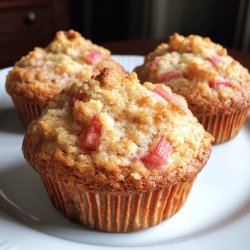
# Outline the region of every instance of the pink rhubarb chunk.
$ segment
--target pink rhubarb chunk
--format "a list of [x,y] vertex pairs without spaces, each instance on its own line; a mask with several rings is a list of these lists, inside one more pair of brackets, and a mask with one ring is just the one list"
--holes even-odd
[[78,146],[81,148],[91,150],[96,150],[97,148],[100,144],[101,132],[102,128],[102,124],[99,118],[99,114],[95,114],[91,119],[87,127],[86,131],[85,131],[81,133],[79,138],[79,142]]
[[224,86],[231,87],[232,85],[233,84],[229,81],[225,80],[226,81],[219,81],[215,82],[213,81],[209,82],[209,86],[214,89],[217,90]]
[[173,71],[166,72],[161,74],[158,76],[160,82],[161,81],[168,81],[179,78],[183,77],[183,73],[181,71],[177,70],[173,70]]
[[171,144],[165,137],[161,137],[157,144],[155,146],[149,153],[148,155],[144,156],[141,160],[148,169],[160,169],[165,165],[167,164],[169,158],[173,151],[173,148]]
[[206,59],[214,66],[215,66],[223,60],[219,57],[221,56],[215,55],[217,56],[214,56],[210,58]]
[[157,94],[167,101],[169,103],[173,102],[173,99],[172,94],[160,87],[155,87],[153,90],[153,92],[157,93]]
[[105,59],[105,57],[102,52],[101,52],[97,50],[91,50],[87,52],[84,56],[84,60],[89,64],[97,64],[101,62]]
[[176,96],[175,96],[164,89],[160,87],[155,87],[153,90],[153,92],[157,93],[159,95],[169,103],[174,103],[178,105],[183,111],[186,115],[187,108],[184,105],[181,99],[180,99]]

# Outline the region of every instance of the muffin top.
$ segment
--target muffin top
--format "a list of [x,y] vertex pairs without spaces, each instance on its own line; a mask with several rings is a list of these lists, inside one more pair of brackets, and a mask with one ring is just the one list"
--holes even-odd
[[150,190],[191,179],[200,171],[207,161],[210,154],[212,137],[207,133],[188,109],[185,100],[181,97],[172,93],[170,89],[163,84],[155,85],[148,82],[142,86],[139,82],[135,73],[122,75],[111,69],[105,69],[101,74],[87,82],[79,82],[66,89],[53,100],[43,112],[40,118],[31,123],[23,143],[23,149],[26,160],[39,172],[44,172],[69,181],[71,180],[80,184],[89,190],[113,192],[118,191],[133,191]]
[[83,37],[79,33],[72,30],[67,32],[59,31],[52,42],[45,48],[36,48],[27,55],[23,57],[17,62],[9,73],[7,79],[6,87],[8,92],[12,95],[25,97],[32,102],[45,103],[52,99],[54,95],[59,93],[63,88],[70,85],[78,79],[85,81],[90,79],[92,75],[97,75],[100,71],[102,69],[106,67],[114,67],[117,71],[124,72],[124,69],[117,63],[111,59],[110,51],[102,47],[96,45]]
[[136,69],[138,76],[141,81],[150,81],[154,83],[163,83],[171,88],[173,92],[177,93],[185,97],[191,110],[196,114],[228,112],[248,108],[250,105],[250,76],[248,70],[227,54],[227,50],[220,45],[212,42],[209,38],[204,38],[196,35],[192,35],[185,37],[178,34],[171,35],[168,43],[162,43],[151,53],[146,56],[144,64]]

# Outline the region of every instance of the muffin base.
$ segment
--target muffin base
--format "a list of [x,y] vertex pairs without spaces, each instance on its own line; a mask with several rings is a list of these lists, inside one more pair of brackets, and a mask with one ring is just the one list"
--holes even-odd
[[215,144],[219,144],[227,141],[235,137],[239,132],[241,128],[242,127],[248,113],[249,109],[245,109],[240,112],[237,112],[229,114],[221,114],[211,115],[205,116],[207,115],[201,116],[197,115],[195,116],[199,119],[197,120],[202,124],[206,131],[210,133],[215,139],[216,140],[212,143]]
[[55,181],[47,175],[40,175],[45,186],[49,196],[54,206],[66,217],[75,222],[94,229],[111,232],[125,232],[141,230],[156,225],[165,220],[171,217],[180,210],[187,198],[194,182],[195,178],[189,181],[176,184],[163,189],[148,191],[143,193],[119,194],[111,194],[103,192],[90,192],[83,190],[76,185],[60,181]]
[[44,105],[41,105],[28,102],[16,99],[13,98],[12,100],[18,113],[20,118],[26,127],[32,120],[36,119],[40,116],[42,111],[44,107]]

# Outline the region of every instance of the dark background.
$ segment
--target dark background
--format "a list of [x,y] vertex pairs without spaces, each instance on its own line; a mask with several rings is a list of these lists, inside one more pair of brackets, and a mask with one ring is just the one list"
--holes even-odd
[[[111,0],[102,1],[98,0],[71,1],[71,27],[81,32],[82,34],[99,43],[113,41],[128,39],[136,39],[153,37],[150,26],[152,5],[154,4],[154,0],[127,0],[123,1]],[[229,47],[234,47],[234,44],[240,1],[234,0],[185,0],[179,1],[179,7],[184,9],[181,16],[174,12],[172,13],[173,17],[165,34],[165,39],[173,32],[179,32],[184,35],[192,34],[198,34],[204,36],[208,36],[215,41]],[[179,23],[178,27],[174,31],[170,28],[177,22]],[[164,0],[170,3],[170,7],[177,2],[173,0],[170,1]],[[170,14],[166,10],[166,15]],[[164,36],[158,38],[164,39]]]
[[184,35],[197,34],[210,37],[214,41],[228,47],[247,51],[250,46],[244,45],[247,21],[250,15],[247,10],[250,10],[250,0],[136,0],[25,0],[0,0],[0,67],[10,66],[22,56],[26,54],[36,46],[45,47],[53,38],[57,30],[67,30],[71,28],[78,31],[84,36],[99,44],[105,44],[116,41],[140,39],[149,39],[166,40],[172,33],[177,32]]

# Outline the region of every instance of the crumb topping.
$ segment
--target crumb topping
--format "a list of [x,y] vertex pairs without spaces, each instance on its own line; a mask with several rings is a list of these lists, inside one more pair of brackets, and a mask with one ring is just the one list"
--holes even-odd
[[56,33],[54,40],[45,48],[36,48],[27,55],[23,57],[18,61],[10,72],[7,79],[7,90],[17,95],[23,94],[22,95],[29,99],[43,101],[44,98],[51,99],[51,97],[60,92],[64,88],[71,85],[74,82],[78,80],[86,81],[100,72],[100,70],[106,67],[113,67],[117,69],[117,71],[124,72],[123,68],[117,63],[111,59],[110,51],[94,44],[80,35],[80,33],[71,30],[67,32],[60,31]]
[[220,45],[212,42],[209,38],[203,38],[199,36],[193,35],[186,37],[174,33],[170,38],[168,44],[163,43],[157,47],[155,51],[146,56],[144,64],[136,69],[139,77],[142,81],[150,81],[154,83],[161,82],[170,87],[175,92],[185,97],[191,108],[197,104],[204,107],[202,110],[208,112],[205,107],[211,100],[218,107],[211,111],[219,110],[219,103],[223,103],[223,106],[228,106],[228,108],[242,96],[242,103],[247,102],[243,105],[250,105],[249,98],[242,92],[249,90],[250,86],[250,76],[248,70],[227,54],[227,50]]
[[[125,75],[117,74],[114,70],[106,69],[95,78],[83,83],[78,81],[55,98],[43,112],[41,117],[31,123],[28,130],[29,146],[38,156],[46,155],[59,161],[66,162],[69,167],[77,168],[81,171],[103,169],[107,172],[111,172],[123,179],[123,170],[129,168],[132,178],[138,179],[142,176],[152,172],[166,172],[178,168],[190,168],[190,162],[198,156],[202,148],[210,148],[212,138],[197,121],[187,108],[187,104],[183,98],[172,93],[170,89],[162,84],[157,85],[147,82],[142,86],[139,82],[135,73]],[[169,100],[155,90],[156,87],[162,89]]]

